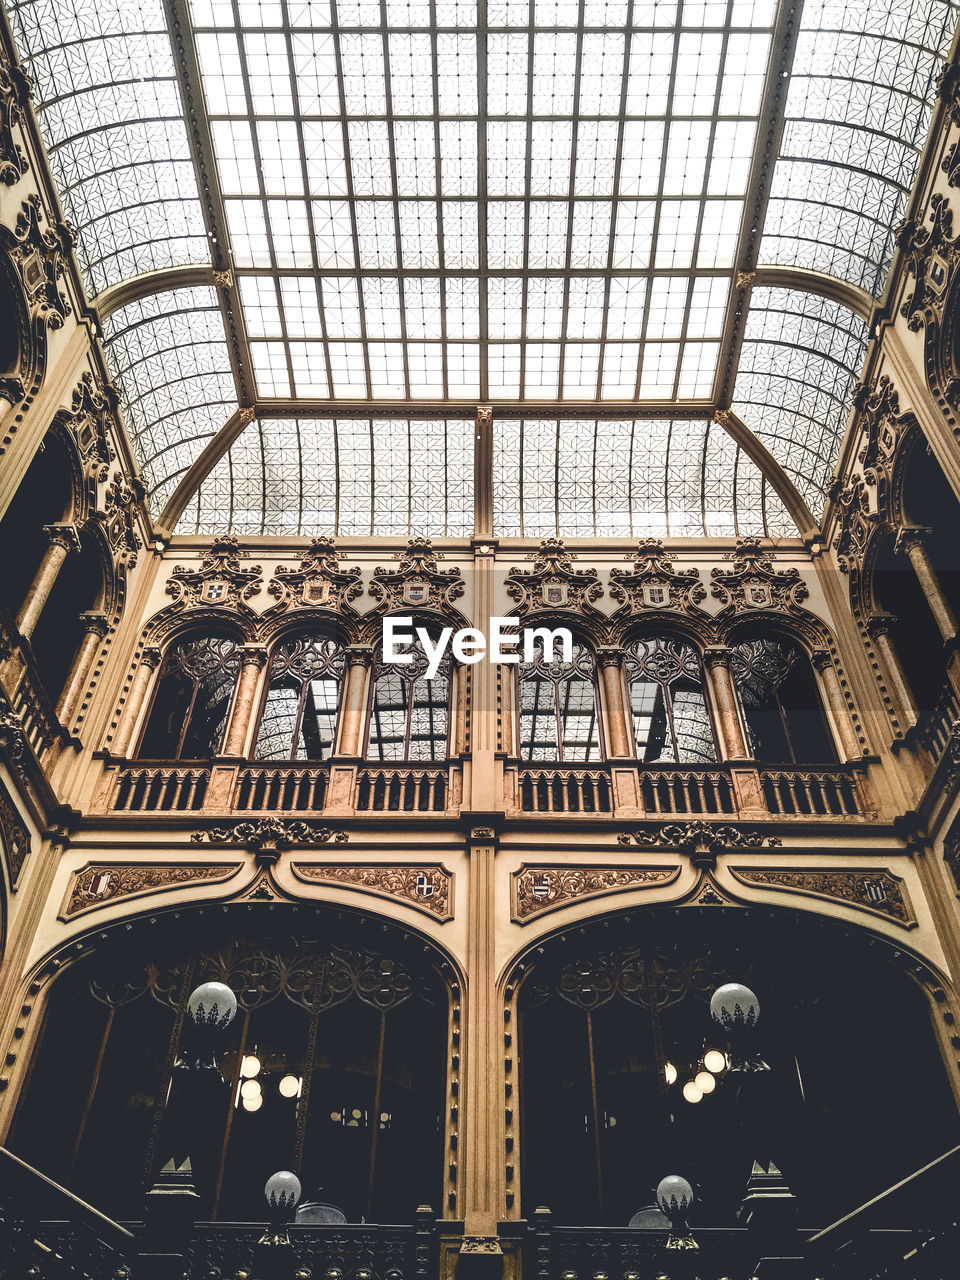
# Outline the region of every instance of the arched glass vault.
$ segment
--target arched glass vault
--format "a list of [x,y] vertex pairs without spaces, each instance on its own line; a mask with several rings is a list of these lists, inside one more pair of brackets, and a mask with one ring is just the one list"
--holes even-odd
[[[620,446],[581,447],[607,407],[657,415],[660,426],[646,437],[653,494],[641,497],[627,478],[608,518],[628,532],[690,527],[686,500],[660,498],[690,484],[690,456],[700,458],[699,529],[709,533],[726,442],[706,439],[701,418],[730,404],[816,514],[865,346],[866,325],[845,306],[806,293],[812,271],[831,279],[861,316],[863,300],[880,295],[931,112],[934,84],[957,19],[951,0],[807,0],[800,11],[786,0],[382,0],[381,5],[340,1],[151,0],[136,7],[90,0],[24,0],[7,4],[21,57],[37,84],[37,110],[89,293],[100,301],[107,348],[154,513],[180,516],[193,494],[193,528],[248,527],[270,532],[270,495],[311,474],[311,439],[348,404],[367,407],[372,443],[360,470],[398,452],[394,410],[430,405],[455,420],[479,404],[532,409],[540,427],[501,435],[503,464],[525,475],[525,443],[571,411],[584,420],[548,450],[576,491],[613,451],[624,471]],[[508,486],[503,528],[602,532],[592,499],[544,518],[531,498],[540,478]],[[763,525],[771,475],[754,482],[745,466],[729,519]],[[256,455],[257,440],[277,439],[295,419],[299,464],[278,478]],[[430,496],[453,532],[465,483],[448,454],[443,483]],[[330,527],[296,500],[298,530]],[[236,406],[254,408],[259,422],[237,438]],[[767,266],[786,284],[751,289],[752,273]],[[351,472],[332,479],[349,513]],[[744,339],[734,318],[748,308]]]

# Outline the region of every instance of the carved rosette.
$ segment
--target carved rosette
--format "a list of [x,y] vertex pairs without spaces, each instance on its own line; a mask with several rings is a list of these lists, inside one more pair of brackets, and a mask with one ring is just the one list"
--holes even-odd
[[7,867],[9,886],[15,890],[24,864],[31,851],[31,837],[28,829],[5,787],[0,782],[0,836]]
[[298,862],[291,865],[293,872],[302,881],[356,889],[396,900],[422,911],[441,921],[452,919],[453,875],[440,865],[404,864],[368,864],[356,863],[348,865]]
[[561,539],[547,538],[541,542],[536,552],[529,554],[535,563],[530,571],[513,567],[504,579],[508,596],[517,604],[513,612],[524,619],[538,613],[561,613],[570,612],[597,618],[601,616],[594,604],[604,592],[596,569],[575,570],[572,563],[576,555],[567,551]]
[[604,895],[660,886],[671,883],[679,877],[680,867],[586,867],[525,865],[512,875],[514,921],[524,923],[546,912],[580,901]]
[[140,863],[135,864],[91,863],[74,874],[60,918],[69,918],[122,899],[141,896],[201,882],[209,883],[228,880],[241,870],[241,863],[184,864],[180,863]]
[[174,596],[176,600],[167,610],[178,610],[216,607],[232,609],[244,608],[248,600],[260,591],[261,569],[259,565],[241,566],[242,555],[237,537],[226,536],[216,538],[198,569],[177,565],[166,588],[167,594]]
[[29,169],[29,164],[22,148],[16,141],[14,130],[21,127],[25,118],[25,108],[30,96],[30,79],[18,64],[6,62],[0,65],[0,182],[8,186],[14,186]]
[[278,565],[267,588],[268,593],[278,601],[264,615],[265,619],[297,609],[321,610],[337,614],[356,614],[350,603],[363,593],[361,571],[358,565],[341,571],[332,538],[320,537],[312,541],[307,553],[295,571]]
[[13,230],[0,226],[0,241],[7,250],[21,280],[31,315],[51,329],[62,328],[72,309],[65,293],[61,292],[59,284],[64,275],[73,240],[71,229],[63,222],[49,227],[38,195],[32,193],[22,205]]
[[810,594],[796,567],[780,571],[774,570],[772,553],[761,548],[759,537],[737,539],[734,553],[726,555],[735,562],[731,571],[715,567],[711,572],[711,595],[722,602],[719,616],[768,609],[805,613],[800,604]]
[[889,919],[908,928],[917,923],[908,894],[901,878],[886,869],[861,869],[730,867],[732,876],[743,884],[767,890],[779,890],[833,901]]
[[405,550],[396,554],[399,563],[395,568],[377,567],[373,573],[370,592],[375,602],[374,611],[378,618],[388,614],[433,614],[457,619],[461,624],[463,619],[454,603],[464,595],[465,587],[459,568],[438,569],[438,561],[443,557],[434,550],[430,538],[411,538]]
[[638,544],[633,573],[613,568],[610,575],[610,594],[622,607],[613,615],[615,619],[627,618],[654,610],[673,610],[705,619],[706,615],[698,606],[707,596],[696,567],[681,572],[675,571],[660,539],[645,539]]

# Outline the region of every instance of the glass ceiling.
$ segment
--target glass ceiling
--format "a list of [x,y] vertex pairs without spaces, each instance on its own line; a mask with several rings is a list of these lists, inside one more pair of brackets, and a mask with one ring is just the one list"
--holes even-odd
[[[759,264],[815,268],[879,295],[931,112],[935,80],[958,16],[951,0],[805,0],[785,104],[778,101],[780,66],[790,66],[789,26],[771,0],[178,0],[22,0],[7,5],[21,55],[36,84],[35,103],[89,293],[157,269],[209,264],[233,269],[228,288],[163,288],[105,319],[106,347],[155,516],[239,403],[255,403],[259,417],[212,468],[190,507],[194,529],[275,525],[282,493],[284,529],[469,527],[466,466],[450,462],[467,405],[530,402],[532,420],[498,420],[502,532],[718,530],[717,521],[778,527],[783,511],[756,469],[717,428],[704,428],[731,360],[739,362],[733,406],[818,513],[865,342],[864,325],[839,305],[790,290],[754,289],[741,353],[733,343],[737,272],[752,270],[750,226],[760,224]],[[443,480],[391,405],[447,405]],[[334,401],[369,402],[368,447],[350,443],[331,461],[317,441],[355,440],[358,419],[340,418]],[[385,498],[381,478],[407,475],[438,486],[424,515],[411,492]],[[603,404],[664,405],[658,421],[613,419],[595,431]],[[767,204],[759,175],[764,139],[777,136],[781,110],[785,120]],[[549,405],[583,401],[583,421],[556,418]],[[231,322],[241,386],[232,375],[224,319]],[[183,102],[189,100],[199,126],[188,135]]]

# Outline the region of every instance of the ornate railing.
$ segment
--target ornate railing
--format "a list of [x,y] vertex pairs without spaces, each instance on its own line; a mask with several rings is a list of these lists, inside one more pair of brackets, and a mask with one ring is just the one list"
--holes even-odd
[[322,810],[329,780],[328,768],[320,765],[298,766],[288,764],[244,766],[239,772],[234,793],[233,808],[238,811],[265,812],[316,812]]
[[951,729],[960,717],[960,701],[952,685],[948,683],[942,690],[936,702],[915,728],[915,736],[917,744],[929,754],[934,763],[939,761],[951,739]]
[[21,721],[25,736],[38,758],[52,745],[65,737],[64,731],[56,715],[54,706],[32,668],[28,665],[12,698],[12,706]]
[[356,811],[381,812],[444,812],[448,807],[450,783],[446,766],[370,765],[360,767],[357,773],[355,803]]
[[146,765],[132,765],[116,770],[111,807],[114,812],[162,812],[195,811],[202,808],[211,773],[210,769],[204,766]]
[[776,816],[827,817],[844,817],[859,816],[863,809],[856,779],[852,773],[834,769],[827,770],[765,769],[761,774],[765,800],[770,814]]
[[656,815],[690,815],[733,814],[736,809],[735,796],[729,775],[721,770],[711,769],[642,769],[640,777],[640,790],[642,805],[645,812]]
[[549,813],[610,813],[614,809],[609,774],[604,770],[565,768],[528,768],[521,769],[519,780],[519,806],[522,812]]
[[[289,1271],[307,1271],[318,1280],[326,1276],[357,1277],[365,1273],[369,1280],[430,1280],[437,1275],[434,1244],[435,1226],[431,1216],[415,1226],[328,1226],[292,1225],[289,1232],[295,1262]],[[242,1273],[259,1275],[251,1266],[255,1247],[264,1229],[250,1224],[199,1223],[195,1228],[189,1251],[188,1275],[191,1280],[207,1280],[214,1275],[229,1280]]]

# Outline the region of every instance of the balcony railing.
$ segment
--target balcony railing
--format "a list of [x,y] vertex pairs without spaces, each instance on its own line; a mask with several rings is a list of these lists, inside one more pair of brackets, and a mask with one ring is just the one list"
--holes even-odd
[[329,780],[328,768],[320,765],[300,766],[285,764],[243,766],[239,772],[235,788],[233,806],[237,811],[264,812],[320,812],[323,808]]
[[610,778],[606,770],[566,769],[551,768],[543,769],[523,768],[520,774],[520,807],[523,812],[552,813],[582,813],[586,814],[611,813],[613,808]]
[[159,765],[133,765],[119,769],[116,774],[111,809],[117,812],[172,812],[195,811],[202,809],[210,777],[210,769],[202,766],[183,767]]
[[356,784],[355,805],[358,812],[391,812],[441,813],[447,810],[451,789],[446,766],[396,766],[374,765],[361,767],[358,771]]
[[732,815],[736,810],[735,796],[729,775],[717,769],[658,769],[654,771],[643,771],[639,777],[643,811],[657,815]]

